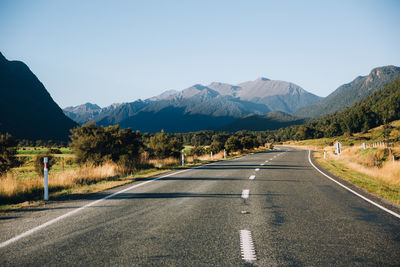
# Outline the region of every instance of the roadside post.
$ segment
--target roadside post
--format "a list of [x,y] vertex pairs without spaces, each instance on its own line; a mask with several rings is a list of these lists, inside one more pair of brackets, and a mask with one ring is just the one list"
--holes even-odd
[[366,147],[366,143],[362,143],[363,148],[365,151]]
[[224,158],[226,161],[226,149],[224,149]]
[[184,151],[183,149],[181,153],[182,155],[182,167],[184,167]]
[[213,152],[211,150],[211,160],[213,160]]
[[48,201],[48,157],[44,157],[44,200],[47,201]]
[[326,152],[324,150],[324,159],[326,159]]
[[341,151],[341,146],[343,146],[339,143],[341,142],[336,142],[334,146],[335,146],[335,153],[339,155],[340,155]]

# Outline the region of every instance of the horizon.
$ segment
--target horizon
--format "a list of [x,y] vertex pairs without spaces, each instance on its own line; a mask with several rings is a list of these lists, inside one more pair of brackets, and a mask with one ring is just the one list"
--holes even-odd
[[55,101],[62,107],[75,106],[89,102],[104,107],[116,103],[132,102],[139,99],[147,99],[169,90],[180,91],[195,84],[207,85],[213,82],[236,84],[262,77],[294,83],[308,92],[325,97],[342,85],[350,82],[358,76],[366,76],[373,68],[391,65],[400,66],[400,55],[397,45],[400,41],[399,23],[400,3],[396,1],[339,1],[332,3],[322,3],[314,1],[290,2],[246,2],[230,1],[193,3],[150,1],[145,3],[120,1],[113,3],[98,1],[79,2],[23,1],[1,1],[0,6],[0,31],[5,38],[0,39],[0,50],[7,59],[23,61],[45,86]]

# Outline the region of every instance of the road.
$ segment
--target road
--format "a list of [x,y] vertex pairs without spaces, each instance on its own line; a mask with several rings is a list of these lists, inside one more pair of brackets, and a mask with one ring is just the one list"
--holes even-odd
[[[321,174],[312,167],[308,159],[308,152],[286,148],[282,150],[260,153],[184,171],[156,180],[144,180],[85,198],[59,202],[51,202],[44,206],[0,215],[0,266],[102,266],[106,265],[141,266],[365,266],[400,266],[400,219],[369,203],[341,187]],[[123,188],[127,191],[109,197]]]

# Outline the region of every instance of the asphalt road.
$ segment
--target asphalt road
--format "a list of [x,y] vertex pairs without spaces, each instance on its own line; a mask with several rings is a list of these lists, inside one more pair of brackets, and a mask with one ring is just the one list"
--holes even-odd
[[[0,266],[116,266],[333,266],[400,266],[400,219],[372,205],[334,183],[315,170],[308,162],[308,151],[295,151],[290,149],[256,154],[235,160],[216,163],[199,168],[185,171],[138,186],[142,181],[85,198],[60,202],[53,202],[41,207],[12,212],[0,216]],[[129,190],[101,201],[93,202],[125,188]],[[249,190],[247,199],[242,198],[245,189]],[[16,237],[15,241],[6,241]]]

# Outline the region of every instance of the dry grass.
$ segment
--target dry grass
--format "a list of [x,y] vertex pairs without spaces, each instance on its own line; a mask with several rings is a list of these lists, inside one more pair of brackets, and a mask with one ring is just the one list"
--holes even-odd
[[[59,172],[49,175],[49,192],[54,192],[70,188],[96,183],[103,180],[113,178],[119,175],[119,169],[117,165],[113,163],[107,163],[101,166],[88,166],[75,170],[71,170],[63,172]],[[43,189],[43,177],[37,176],[37,174],[34,178],[28,179],[20,179],[14,174],[10,172],[0,178],[0,202],[4,202],[8,200],[7,202],[16,202],[27,199],[35,199],[38,194],[41,196]]]
[[[361,173],[375,178],[387,184],[396,186],[400,186],[400,161],[394,161],[389,158],[388,160],[385,160],[388,155],[386,154],[384,148],[370,149],[364,150],[358,147],[348,147],[350,148],[345,148],[339,156],[334,154],[332,150],[328,150],[328,148],[325,148],[325,152],[327,149],[327,159],[334,160],[340,162],[351,169]],[[398,152],[399,148],[394,148],[394,153]]]

